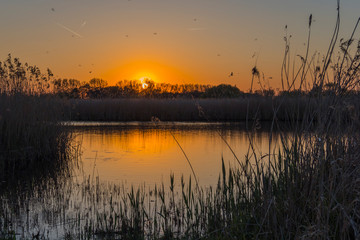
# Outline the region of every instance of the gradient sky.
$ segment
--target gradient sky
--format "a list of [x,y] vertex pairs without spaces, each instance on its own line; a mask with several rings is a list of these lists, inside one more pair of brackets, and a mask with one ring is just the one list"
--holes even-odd
[[[277,88],[281,85],[279,79],[284,48],[284,26],[288,25],[288,33],[292,35],[292,54],[305,55],[305,43],[307,39],[308,17],[313,13],[312,39],[310,52],[319,51],[324,54],[329,44],[336,19],[336,0],[0,0],[0,59],[4,60],[9,53],[31,64],[40,66],[44,71],[48,66],[58,78],[75,78],[82,81],[87,81],[94,77],[100,77],[113,84],[120,80],[149,77],[158,82],[216,84],[225,83],[236,85],[243,90],[250,89],[251,71],[257,58],[257,67],[265,76],[273,88]],[[342,0],[341,5],[341,37],[348,38],[360,14],[360,0]],[[230,72],[234,73],[234,77],[229,77]],[[354,38],[359,39],[359,31]]]

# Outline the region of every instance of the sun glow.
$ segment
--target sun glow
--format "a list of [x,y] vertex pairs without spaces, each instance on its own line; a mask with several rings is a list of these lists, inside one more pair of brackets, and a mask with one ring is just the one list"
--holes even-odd
[[149,77],[143,76],[145,77],[141,77],[138,79],[142,82],[145,82],[147,80],[151,80],[151,81],[153,80]]
[[147,81],[151,81],[153,80],[149,77],[140,77],[139,80],[140,80],[142,84],[142,88],[145,89],[147,89],[149,85],[147,85],[149,84],[145,82]]
[[[110,85],[115,85],[118,81],[125,80],[134,80],[149,79],[156,83],[161,83],[165,82],[174,84],[177,83],[183,83],[186,79],[186,82],[196,81],[189,74],[184,72],[180,69],[171,65],[166,64],[160,61],[152,60],[131,60],[128,62],[120,62],[114,63],[113,67],[103,74],[103,78],[107,80]],[[138,57],[141,58],[141,56]]]

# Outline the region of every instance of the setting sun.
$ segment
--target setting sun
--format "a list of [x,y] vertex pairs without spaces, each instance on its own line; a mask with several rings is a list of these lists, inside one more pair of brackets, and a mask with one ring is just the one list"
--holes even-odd
[[149,78],[150,77],[140,77],[139,80],[141,81],[142,85],[142,89],[147,89],[148,87],[148,83],[145,82],[153,79]]
[[[110,70],[104,72],[103,77],[108,81],[110,85],[115,85],[118,81],[125,80],[133,80],[150,79],[155,82],[160,83],[166,82],[169,83],[175,83],[194,82],[195,80],[186,72],[181,68],[166,64],[161,61],[151,60],[128,60],[130,61],[118,62],[114,63]],[[138,57],[141,58],[141,56]]]
[[140,77],[139,79],[142,83],[143,82],[147,80],[152,80],[152,78],[145,76],[144,77]]
[[143,83],[146,81],[153,81],[155,80],[151,77],[147,76],[143,76],[138,78],[137,79]]

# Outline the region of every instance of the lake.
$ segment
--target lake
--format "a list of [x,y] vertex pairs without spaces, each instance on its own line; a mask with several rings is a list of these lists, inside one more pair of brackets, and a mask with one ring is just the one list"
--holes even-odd
[[[118,219],[123,210],[126,212],[130,205],[129,200],[133,185],[135,190],[140,189],[139,195],[145,204],[143,208],[155,217],[159,217],[157,213],[160,209],[153,191],[156,185],[158,191],[164,185],[164,192],[169,192],[170,180],[170,174],[174,175],[175,183],[174,188],[176,192],[173,197],[180,200],[185,196],[181,194],[180,176],[184,176],[185,188],[189,187],[189,176],[194,177],[189,162],[193,169],[201,189],[207,190],[211,186],[215,188],[222,169],[222,158],[227,167],[238,167],[238,160],[243,163],[247,154],[251,154],[249,137],[244,123],[206,123],[150,122],[109,123],[99,122],[66,122],[63,129],[71,134],[81,153],[75,164],[69,164],[72,168],[69,174],[60,174],[51,178],[39,176],[39,179],[33,182],[22,182],[18,188],[11,187],[0,196],[1,214],[4,223],[10,223],[17,237],[26,239],[39,235],[54,239],[64,239],[67,234],[86,236],[85,232],[104,227],[104,224],[110,224],[114,227],[118,227],[120,222],[114,223],[112,217]],[[254,132],[251,138],[253,147],[258,155],[266,155],[269,151],[269,141],[270,137],[269,126],[262,124],[261,128]],[[277,148],[281,136],[274,131],[271,149]],[[267,164],[267,156],[260,160]],[[166,200],[170,199],[166,193]]]
[[[94,175],[102,181],[122,184],[126,186],[132,185],[136,186],[145,184],[149,186],[168,182],[170,174],[174,174],[177,179],[182,175],[187,179],[192,173],[191,168],[182,150],[184,151],[190,162],[198,179],[200,185],[205,187],[216,184],[220,173],[223,158],[226,166],[234,166],[238,164],[233,152],[240,161],[244,161],[245,157],[249,150],[249,137],[245,130],[245,124],[235,123],[199,123],[141,122],[119,123],[85,122],[69,122],[70,130],[77,142],[81,144],[81,158],[83,174],[90,176]],[[266,127],[256,132],[253,138],[253,144],[257,153],[267,154],[269,150],[269,132]],[[275,147],[280,137],[275,134],[271,149]]]

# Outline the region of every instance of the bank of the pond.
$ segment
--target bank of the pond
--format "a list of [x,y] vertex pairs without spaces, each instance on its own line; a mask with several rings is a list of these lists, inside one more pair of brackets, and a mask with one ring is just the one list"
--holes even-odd
[[[274,97],[254,96],[228,99],[149,99],[145,98],[131,99],[62,99],[60,101],[63,106],[63,120],[74,121],[150,121],[155,119],[162,121],[182,121],[191,122],[195,121],[206,122],[236,122],[249,120],[268,121],[273,122],[274,118],[278,121],[294,122],[303,121],[317,121],[321,110],[317,107],[326,108],[332,107],[334,96],[324,97],[323,98],[306,96],[278,96]],[[348,118],[350,118],[353,111],[360,111],[360,96],[356,95],[351,95],[341,101],[344,106],[342,116],[346,122]],[[321,106],[317,103],[321,100]]]

